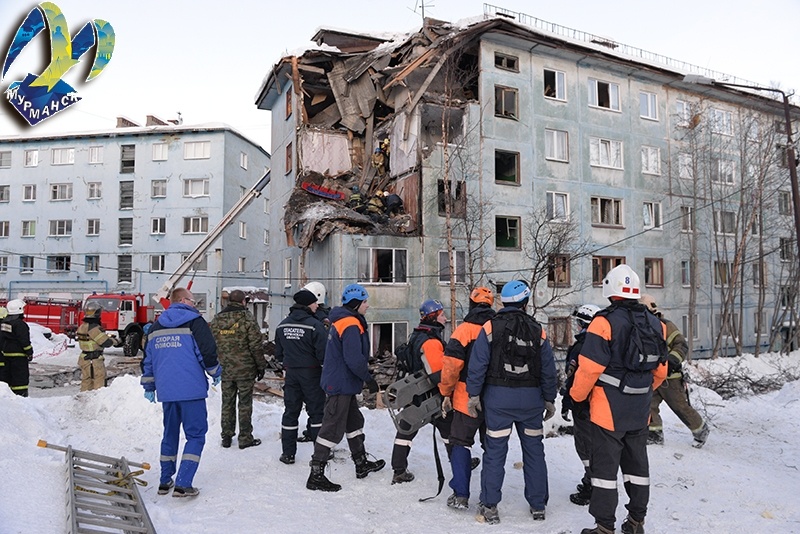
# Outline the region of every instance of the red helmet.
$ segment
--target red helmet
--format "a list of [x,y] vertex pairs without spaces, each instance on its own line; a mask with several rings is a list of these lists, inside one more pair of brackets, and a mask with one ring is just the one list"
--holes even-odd
[[472,290],[470,296],[470,300],[478,304],[486,304],[491,306],[494,301],[494,295],[492,291],[487,288],[482,286],[478,286]]

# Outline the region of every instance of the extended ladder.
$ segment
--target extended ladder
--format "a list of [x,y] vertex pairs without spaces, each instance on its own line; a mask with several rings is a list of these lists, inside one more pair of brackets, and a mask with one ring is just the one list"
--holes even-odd
[[129,466],[150,469],[149,464],[129,462],[124,458],[115,458],[50,444],[43,440],[39,440],[38,446],[66,452],[68,508],[68,521],[72,534],[114,533],[132,534],[136,533],[155,534],[156,532],[144,506],[137,487],[139,483],[145,484],[134,477],[144,471],[131,472]]

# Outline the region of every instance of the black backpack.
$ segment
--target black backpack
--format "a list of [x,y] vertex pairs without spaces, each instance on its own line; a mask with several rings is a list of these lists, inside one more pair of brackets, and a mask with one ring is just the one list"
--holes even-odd
[[396,363],[398,378],[413,374],[424,369],[424,365],[422,361],[422,345],[429,339],[438,338],[432,329],[421,329],[415,328],[407,342],[401,344],[395,349]]
[[651,313],[647,311],[633,310],[625,308],[629,315],[630,320],[633,327],[630,332],[628,345],[624,360],[625,367],[630,371],[639,372],[650,372],[666,361],[669,352],[662,331],[655,329],[650,320]]

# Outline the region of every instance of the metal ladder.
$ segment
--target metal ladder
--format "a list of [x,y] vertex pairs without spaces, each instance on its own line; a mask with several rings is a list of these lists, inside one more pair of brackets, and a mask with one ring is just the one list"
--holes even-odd
[[71,534],[117,533],[132,534],[138,533],[155,534],[156,532],[140,496],[137,485],[145,484],[134,477],[144,471],[131,472],[129,466],[150,469],[150,464],[128,462],[125,457],[115,458],[51,444],[39,439],[38,446],[66,452],[67,484],[68,503],[67,518]]

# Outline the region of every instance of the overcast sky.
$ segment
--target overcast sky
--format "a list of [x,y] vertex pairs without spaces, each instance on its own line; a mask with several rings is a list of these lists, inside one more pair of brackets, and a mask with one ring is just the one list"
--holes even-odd
[[[114,128],[116,116],[124,115],[143,124],[147,113],[174,120],[180,111],[185,124],[224,121],[270,151],[269,112],[255,109],[254,96],[269,69],[287,52],[308,47],[315,30],[324,26],[362,31],[405,32],[420,26],[421,18],[416,0],[298,0],[283,2],[260,2],[253,0],[137,0],[131,1],[55,0],[65,16],[73,36],[87,20],[97,18],[109,21],[116,31],[116,45],[111,62],[98,78],[84,85],[85,68],[78,65],[64,76],[84,100],[34,127],[20,125],[14,109],[4,99],[0,103],[0,135],[32,135]],[[767,4],[745,0],[676,0],[659,4],[637,0],[602,2],[595,0],[552,1],[507,0],[494,5],[524,13],[552,23],[611,38],[618,42],[765,85],[800,90],[800,30],[800,0],[773,0]],[[37,3],[23,0],[0,0],[0,59],[5,59],[6,51],[20,22]],[[43,52],[46,40],[43,34],[22,53],[0,84],[0,91],[29,72],[40,74],[46,65]],[[426,16],[452,21],[482,15],[484,3],[473,0],[436,0],[427,3]]]

